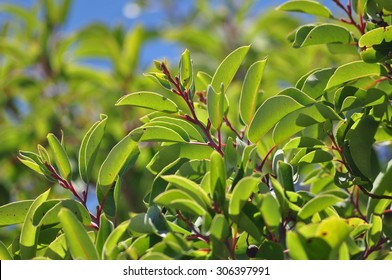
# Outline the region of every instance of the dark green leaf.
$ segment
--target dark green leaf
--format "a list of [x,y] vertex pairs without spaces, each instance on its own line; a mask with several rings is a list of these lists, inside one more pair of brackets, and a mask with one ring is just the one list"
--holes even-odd
[[248,200],[251,195],[252,194],[257,192],[258,190],[258,184],[260,183],[260,179],[259,178],[251,177],[246,177],[242,179],[236,184],[236,185],[230,199],[229,206],[229,214],[232,215],[238,215],[240,214],[243,207]]
[[342,198],[333,195],[327,194],[320,194],[312,199],[304,205],[302,209],[298,212],[298,216],[302,219],[306,219],[319,212],[330,206],[331,206],[343,200]]

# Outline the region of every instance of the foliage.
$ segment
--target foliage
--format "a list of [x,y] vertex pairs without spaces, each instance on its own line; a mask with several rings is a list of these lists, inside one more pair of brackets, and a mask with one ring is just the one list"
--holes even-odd
[[[65,146],[65,138],[48,133],[48,147],[38,146],[38,152],[20,151],[18,160],[47,179],[53,186],[33,200],[20,200],[0,207],[0,226],[21,224],[20,234],[11,245],[0,243],[1,259],[25,259],[36,258],[59,259],[346,259],[392,259],[391,246],[392,159],[388,154],[391,144],[392,127],[390,43],[389,25],[391,20],[390,5],[383,1],[349,1],[348,5],[333,1],[346,15],[341,19],[318,2],[294,0],[277,7],[281,11],[300,12],[324,18],[324,23],[302,25],[288,35],[293,47],[306,54],[319,45],[327,45],[329,51],[353,59],[329,66],[318,65],[300,78],[294,86],[282,89],[263,82],[280,70],[274,56],[287,57],[278,51],[254,60],[255,48],[248,45],[238,47],[224,57],[213,72],[197,71],[188,48],[182,53],[177,71],[171,69],[166,61],[154,61],[155,69],[145,74],[159,85],[149,90],[139,90],[123,95],[115,104],[121,107],[141,108],[145,115],[140,118],[142,123],[128,132],[106,155],[100,149],[110,116],[104,115],[90,128],[81,141],[77,163],[80,179],[75,180],[77,168]],[[145,211],[134,212],[119,222],[121,190],[129,177],[125,175],[150,143],[155,143],[152,157],[145,167],[154,177],[150,187],[146,187]],[[59,186],[70,192],[75,199],[49,197]],[[87,205],[89,189],[95,189],[98,205],[93,212]],[[302,71],[301,60],[292,58],[296,63],[289,70]],[[187,40],[204,38],[185,29],[188,35]],[[214,57],[204,45],[206,56]],[[120,73],[128,67],[118,65]],[[96,162],[100,162],[100,168],[94,168]]]

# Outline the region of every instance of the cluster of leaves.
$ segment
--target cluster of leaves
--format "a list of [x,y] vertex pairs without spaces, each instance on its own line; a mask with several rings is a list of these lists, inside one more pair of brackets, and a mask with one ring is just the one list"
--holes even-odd
[[[116,106],[130,106],[151,111],[140,119],[144,124],[132,130],[110,151],[96,175],[93,167],[105,130],[107,118],[104,114],[86,134],[79,149],[79,174],[86,187],[81,191],[72,181],[72,167],[63,142],[50,133],[47,137],[50,150],[38,145],[38,153],[21,151],[19,157],[24,164],[72,193],[76,199],[49,199],[49,190],[36,199],[20,201],[0,207],[0,225],[23,224],[20,236],[8,247],[0,243],[1,258],[98,259],[388,259],[392,258],[391,245],[392,159],[382,160],[382,153],[375,149],[382,143],[383,150],[391,145],[392,125],[390,43],[389,24],[391,19],[388,1],[350,1],[344,6],[339,0],[333,1],[347,16],[339,19],[317,1],[295,0],[279,6],[277,10],[301,12],[326,18],[327,23],[302,25],[288,36],[295,49],[315,45],[327,45],[331,52],[343,54],[357,52],[357,60],[331,68],[318,68],[301,77],[294,86],[275,93],[262,94],[259,89],[268,59],[258,60],[248,67],[241,87],[233,95],[234,79],[251,48],[247,46],[239,47],[224,58],[213,74],[194,70],[189,50],[185,50],[181,56],[178,72],[174,73],[165,61],[155,61],[156,70],[145,75],[155,80],[161,89],[156,91],[138,91],[125,95],[117,101]],[[146,168],[156,177],[144,201],[148,210],[142,213],[131,213],[130,218],[117,225],[116,218],[122,175],[134,162],[139,152],[138,143],[161,143]],[[91,179],[98,177],[96,185],[98,205],[95,212],[89,211],[86,200]]]

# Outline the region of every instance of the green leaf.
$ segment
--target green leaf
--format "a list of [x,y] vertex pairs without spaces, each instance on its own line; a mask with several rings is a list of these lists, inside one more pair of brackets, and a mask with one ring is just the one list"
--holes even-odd
[[186,213],[192,214],[198,216],[203,216],[208,213],[206,211],[200,204],[199,204],[192,200],[182,199],[177,199],[170,202],[170,208],[178,209],[179,210]]
[[280,95],[287,96],[292,98],[299,103],[305,106],[312,104],[316,102],[314,99],[309,96],[304,92],[296,88],[290,87],[288,88],[283,90],[277,95]]
[[13,259],[7,248],[3,242],[1,240],[0,243],[0,260],[13,260]]
[[213,150],[211,147],[203,145],[198,145],[194,144],[190,145],[185,143],[177,143],[172,145],[164,147],[159,151],[155,154],[151,161],[148,163],[147,168],[154,174],[158,173],[167,166],[175,161],[179,159],[186,159],[190,160],[195,159],[202,159],[209,158]]
[[369,179],[374,180],[379,172],[379,168],[377,164],[371,159],[375,158],[372,146],[374,142],[374,137],[379,125],[379,123],[372,117],[367,115],[355,122],[355,123],[348,132],[346,138],[349,144],[351,157],[359,171]]
[[165,206],[169,206],[170,207],[171,202],[174,200],[179,199],[190,200],[194,200],[192,196],[183,191],[174,189],[170,189],[172,190],[168,190],[160,194],[156,197],[154,199],[154,203]]
[[370,214],[370,218],[369,221],[371,225],[371,227],[369,231],[368,230],[366,238],[367,240],[368,246],[372,247],[379,243],[382,232],[383,225],[383,221],[381,216],[373,214]]
[[328,152],[321,150],[315,150],[308,153],[299,160],[299,163],[307,163],[305,164],[314,163],[318,163],[331,161],[333,158],[333,156]]
[[244,46],[235,50],[226,57],[218,67],[212,79],[211,84],[212,87],[215,92],[220,92],[222,83],[225,89],[227,89],[239,68],[248,51],[251,46]]
[[158,118],[156,118],[142,126],[142,128],[151,127],[162,127],[167,128],[175,132],[179,135],[181,136],[181,138],[187,142],[191,141],[190,140],[188,133],[180,126],[169,121],[161,121],[156,119]]
[[294,260],[307,260],[309,259],[307,255],[306,251],[301,241],[301,239],[298,233],[292,231],[288,231],[286,237],[287,241],[287,245],[289,252],[290,257]]
[[210,172],[210,192],[213,196],[214,201],[220,206],[224,205],[226,190],[226,172],[225,163],[223,158],[218,152],[214,151],[211,155]]
[[299,12],[304,13],[312,15],[324,17],[328,18],[332,18],[332,14],[331,11],[320,3],[315,1],[305,0],[293,0],[295,1],[290,1],[286,2],[275,9],[282,11],[297,12]]
[[256,62],[250,66],[245,77],[241,91],[240,100],[240,116],[243,122],[249,125],[252,119],[257,108],[259,99],[260,99],[259,88],[262,79],[265,66],[267,59],[264,59]]
[[324,90],[329,80],[333,74],[334,74],[335,70],[334,68],[324,68],[326,69],[321,69],[314,72],[307,77],[302,87],[302,91],[306,93],[312,98],[316,99],[323,95],[325,91]]
[[212,125],[218,130],[221,126],[223,121],[224,115],[224,113],[225,97],[223,88],[222,87],[219,91],[215,91],[212,86],[209,85],[207,89],[207,107],[208,115]]
[[302,219],[306,219],[330,206],[331,206],[343,200],[342,198],[333,195],[327,194],[320,194],[308,201],[298,213],[298,217]]
[[70,259],[69,251],[66,243],[65,234],[61,234],[53,241],[49,244],[48,248],[45,252],[44,256],[49,258],[53,260],[59,260]]
[[236,185],[233,192],[232,193],[229,204],[229,214],[232,215],[239,215],[246,202],[247,202],[252,193],[256,193],[258,190],[258,186],[260,182],[260,178],[250,177],[245,177],[240,180]]
[[293,179],[293,168],[290,164],[286,163],[283,161],[278,161],[278,180],[287,192],[288,191],[295,191]]
[[382,27],[371,30],[360,37],[358,44],[360,50],[361,57],[365,62],[370,63],[382,62],[391,59],[391,55],[392,47],[391,43],[392,39],[392,26],[385,26],[387,27]]
[[63,146],[54,134],[50,133],[47,136],[47,138],[48,142],[52,150],[53,154],[54,160],[61,176],[66,180],[70,180],[71,176],[71,165],[67,154],[64,147]]
[[39,227],[37,226],[56,224],[60,222],[58,218],[58,214],[61,209],[65,208],[70,210],[80,222],[87,226],[91,224],[91,219],[89,213],[85,207],[79,202],[73,199],[69,199],[59,200],[48,200],[42,203],[36,210],[32,218],[33,225]]
[[295,137],[291,139],[286,143],[282,149],[285,150],[301,148],[318,148],[325,147],[325,144],[321,141],[317,139],[309,137],[303,136],[301,137]]
[[118,60],[122,74],[126,77],[129,77],[136,69],[139,61],[141,49],[144,37],[144,29],[141,25],[137,25],[133,28],[126,34],[123,45],[124,46],[121,60]]
[[26,260],[32,258],[36,256],[37,244],[39,229],[33,225],[32,220],[34,213],[39,206],[45,201],[46,201],[50,193],[50,189],[38,196],[31,205],[25,217],[21,232],[19,241],[20,245],[20,252],[21,258]]
[[260,140],[277,122],[290,113],[294,111],[303,107],[303,106],[292,98],[287,96],[279,95],[278,96],[274,96],[266,100],[256,112],[252,121],[249,128],[248,135],[249,140],[254,143]]
[[173,101],[162,95],[154,92],[143,91],[139,91],[126,95],[119,99],[115,105],[118,106],[127,105],[139,107],[164,112],[170,113],[174,113],[178,111],[177,105]]
[[128,228],[129,230],[130,220],[126,220],[115,228],[110,234],[108,238],[106,240],[103,247],[102,255],[102,259],[115,259],[117,255],[118,252],[116,252],[117,246],[121,241],[129,237]]
[[228,236],[230,233],[230,228],[227,220],[225,216],[221,214],[216,214],[211,223],[210,232],[210,234],[220,241],[224,241]]
[[338,249],[343,242],[345,242],[350,233],[351,229],[349,225],[347,224],[346,220],[336,217],[331,217],[322,221],[315,232],[315,236],[323,239],[329,244],[332,249]]
[[269,229],[274,229],[278,228],[279,225],[281,220],[281,213],[279,205],[276,199],[271,194],[267,194],[263,197],[261,206],[260,211],[266,224]]
[[206,139],[203,133],[199,127],[184,120],[179,118],[163,116],[161,116],[153,119],[152,121],[162,121],[172,123],[172,124],[180,126],[192,139],[202,142],[204,142]]
[[195,201],[200,205],[202,205],[205,209],[209,208],[211,202],[207,194],[199,185],[192,181],[186,178],[180,176],[174,175],[165,175],[167,176],[162,176],[163,179],[168,182],[174,186],[178,189],[186,193],[192,197],[194,201]]
[[202,86],[205,90],[211,83],[212,81],[212,76],[209,75],[209,74],[202,71],[200,71],[197,73],[197,77],[202,85]]
[[101,115],[100,120],[95,123],[89,130],[83,138],[79,152],[79,172],[81,176],[85,183],[89,183],[89,178],[91,174],[101,141],[103,137],[105,130],[107,119],[107,115]]
[[369,77],[376,76],[376,77],[386,75],[386,70],[381,64],[377,63],[371,64],[361,61],[355,61],[343,65],[337,68],[335,72],[330,79],[327,84],[325,90],[329,90],[333,88],[344,84],[345,83],[365,77]]
[[[392,160],[390,160],[385,170],[379,173],[375,180],[373,184],[373,188],[370,192],[378,195],[387,195],[392,196],[392,187],[391,183],[392,177]],[[369,218],[372,214],[381,215],[388,206],[392,201],[391,199],[384,199],[372,198],[370,197],[368,201],[367,208],[367,217]]]
[[157,125],[155,126],[145,126],[137,128],[130,132],[129,136],[133,141],[142,142],[188,142],[181,135],[172,129],[162,126]]
[[193,68],[192,61],[190,55],[190,53],[188,49],[187,49],[182,53],[180,63],[179,69],[180,67],[180,80],[182,85],[187,89],[189,89],[193,82]]
[[97,251],[85,228],[73,214],[69,209],[63,208],[58,214],[61,223],[65,234],[66,241],[73,259],[76,260],[97,260],[99,259]]
[[95,243],[95,246],[97,250],[99,256],[102,255],[104,244],[107,239],[111,233],[113,231],[114,227],[113,223],[108,219],[104,213],[102,213],[100,217],[100,225]]
[[346,44],[350,44],[353,42],[353,38],[349,30],[339,25],[331,24],[320,24],[312,27],[306,26],[306,28],[300,29],[300,35],[301,36],[297,35],[294,42],[293,47],[299,48],[300,47],[304,47],[312,45],[326,44],[335,43]]
[[284,255],[283,248],[281,244],[266,240],[265,240],[260,246],[255,259],[277,260],[284,260]]
[[115,145],[109,153],[102,165],[99,171],[98,178],[99,188],[108,188],[112,187],[118,175],[121,175],[122,172],[129,167],[130,162],[134,161],[139,153],[139,151],[137,143],[133,141],[129,135],[123,138],[119,143]]
[[21,200],[23,201],[18,201],[3,205],[0,208],[0,227],[23,223],[28,212],[33,202],[33,200]]
[[307,127],[317,123],[322,123],[328,120],[339,120],[341,119],[332,108],[320,102],[319,102],[307,107],[305,107],[290,113],[283,117],[276,125],[273,132],[273,138],[275,143],[279,144],[286,140],[293,135]]

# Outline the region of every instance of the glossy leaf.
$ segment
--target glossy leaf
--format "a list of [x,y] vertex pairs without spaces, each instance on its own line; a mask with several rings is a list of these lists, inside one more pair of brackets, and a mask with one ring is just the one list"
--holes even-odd
[[155,126],[151,126],[141,127],[137,128],[130,132],[129,136],[133,141],[142,142],[188,142],[175,131],[169,128],[157,125]]
[[160,94],[153,92],[143,91],[135,92],[124,96],[117,101],[116,106],[128,105],[133,106],[165,112],[170,113],[174,113],[178,111],[177,105],[172,101],[166,97]]
[[1,240],[0,243],[0,260],[13,260],[13,259],[7,248],[3,242]]
[[298,132],[299,132],[305,128],[317,123],[322,123],[328,120],[341,120],[340,116],[336,114],[332,108],[322,103],[314,103],[316,104],[306,107],[305,107],[290,113],[283,117],[276,125],[273,132],[273,138],[275,143],[279,144],[286,140],[293,135]]
[[179,159],[202,159],[209,158],[213,150],[211,147],[202,145],[191,145],[183,143],[177,143],[172,145],[164,147],[159,151],[155,154],[151,161],[148,163],[147,168],[154,174],[156,174],[170,164]]
[[207,194],[199,185],[192,181],[183,177],[175,175],[165,175],[167,176],[162,176],[163,179],[168,182],[175,186],[178,189],[183,191],[192,197],[199,205],[203,205],[206,209],[210,204],[210,200]]
[[182,119],[173,117],[164,116],[160,116],[153,119],[152,121],[163,121],[178,125],[179,126],[193,139],[198,141],[203,142],[205,141],[205,137],[203,133],[199,127],[188,122]]
[[[378,195],[387,195],[392,196],[392,187],[391,183],[392,177],[392,161],[389,161],[385,171],[380,172],[376,178],[373,184],[373,188],[370,192]],[[368,201],[367,210],[366,210],[368,219],[373,214],[379,215],[383,214],[384,211],[388,206],[391,203],[392,199],[384,199],[372,198],[370,197]]]
[[208,115],[212,125],[218,130],[221,126],[223,121],[224,113],[224,107],[225,97],[223,87],[218,91],[215,91],[212,86],[209,85],[207,89],[207,107]]
[[305,0],[293,0],[295,1],[290,1],[286,2],[278,7],[277,6],[277,10],[283,11],[298,12],[304,13],[312,15],[324,17],[328,18],[332,17],[332,15],[331,11],[320,3],[315,1]]
[[171,201],[178,199],[193,200],[193,197],[185,192],[180,190],[172,189],[170,190],[168,190],[160,194],[154,199],[154,203],[165,206],[169,206],[170,208]]
[[106,240],[103,247],[102,255],[102,259],[115,259],[116,255],[116,251],[117,245],[118,244],[127,237],[129,236],[128,229],[130,224],[130,220],[127,220],[122,223],[115,228],[110,234]]
[[251,177],[246,177],[242,179],[236,184],[236,185],[230,199],[229,206],[229,214],[232,215],[238,215],[240,214],[243,207],[248,200],[251,195],[252,194],[258,191],[258,184],[260,183],[260,179],[259,178]]
[[23,223],[28,212],[33,202],[33,200],[22,200],[0,206],[0,227]]
[[197,203],[192,200],[182,199],[175,199],[168,205],[167,206],[171,208],[177,209],[183,212],[191,214],[200,216],[204,216],[207,213],[205,209]]
[[[301,36],[297,36],[293,46],[298,48],[300,47],[304,47],[312,45],[325,44],[333,43],[348,44],[352,43],[353,39],[351,33],[345,28],[339,25],[331,24],[322,24],[314,26],[313,28],[307,28],[301,32]],[[306,30],[307,33],[303,32]]]
[[302,137],[295,137],[291,139],[284,145],[283,150],[286,150],[300,148],[320,148],[325,146],[325,144],[321,141],[317,139],[309,137],[304,136]]
[[332,68],[327,68],[323,69],[317,70],[308,76],[304,82],[303,86],[302,86],[301,90],[307,94],[312,98],[316,99],[323,95],[325,91],[324,90],[329,80],[336,70]]
[[388,26],[384,27],[381,27],[371,30],[360,37],[358,44],[360,51],[361,57],[365,62],[370,63],[382,62],[391,59],[391,55],[390,54],[392,50],[391,42],[392,40],[392,26]]
[[260,97],[259,88],[263,75],[264,70],[267,59],[265,59],[256,62],[250,66],[245,77],[241,91],[240,100],[240,116],[243,122],[249,125],[252,119],[257,108]]
[[89,130],[83,138],[79,152],[79,171],[80,175],[84,181],[84,182],[88,183],[95,161],[100,144],[104,134],[107,120],[107,115],[101,115],[100,121],[97,121]]
[[139,151],[137,143],[133,141],[129,135],[121,140],[118,144],[114,146],[106,158],[101,167],[98,176],[98,180],[100,188],[108,188],[112,186],[117,176],[121,175],[122,171],[126,169],[131,161],[135,160],[135,159],[139,153]]
[[224,241],[230,233],[230,228],[227,220],[225,216],[221,214],[216,214],[211,223],[210,232],[210,234],[220,241]]
[[39,233],[39,229],[33,225],[32,220],[34,213],[39,206],[45,201],[46,201],[50,193],[50,189],[38,196],[31,205],[25,217],[21,232],[19,241],[20,245],[20,254],[23,259],[30,259],[35,257],[37,248],[37,237]]
[[69,209],[63,208],[58,214],[58,216],[62,225],[66,240],[73,259],[78,260],[95,260],[99,259],[98,254],[94,245],[83,225],[79,221],[73,214]]
[[211,84],[212,87],[215,92],[220,92],[222,83],[225,89],[227,89],[235,75],[247,53],[250,47],[251,46],[244,46],[235,50],[226,57],[218,67],[212,79]]
[[289,231],[286,236],[287,240],[287,246],[289,250],[289,254],[292,259],[297,260],[307,260],[309,259],[307,255],[306,251],[301,241],[301,239],[299,235],[295,232],[291,231]]
[[213,196],[214,201],[219,205],[222,206],[225,200],[226,186],[226,172],[225,163],[223,158],[218,152],[214,151],[211,155],[210,172],[210,192]]
[[299,163],[318,163],[330,161],[333,159],[333,156],[328,152],[321,150],[316,150],[310,152],[304,156],[299,160]]
[[373,117],[369,116],[365,116],[365,117],[357,121],[351,128],[346,137],[348,141],[350,148],[350,153],[355,165],[360,171],[364,175],[368,178],[372,180],[376,177],[379,171],[378,168],[378,164],[373,161],[374,154],[372,146],[374,142],[374,136],[378,128],[379,124]]
[[187,89],[190,87],[193,81],[193,68],[192,61],[190,55],[190,53],[188,49],[187,49],[182,53],[180,63],[179,69],[180,67],[180,80],[183,86]]
[[[179,125],[173,123],[169,121],[165,121],[157,120],[157,118],[156,118],[142,126],[142,128],[153,127],[163,127],[173,131],[177,133],[181,138],[187,142],[191,141],[190,140],[188,133]],[[143,135],[140,139],[144,138]]]
[[378,215],[372,214],[371,213],[369,223],[370,221],[371,226],[370,230],[367,233],[367,241],[370,247],[371,246],[372,247],[376,245],[378,242],[382,233],[383,224],[382,221],[382,217]]
[[48,200],[42,203],[36,210],[33,215],[32,220],[34,226],[38,226],[56,224],[60,222],[58,218],[58,214],[60,210],[64,208],[69,209],[81,223],[87,226],[91,224],[91,219],[89,213],[85,207],[79,202],[75,200],[71,199],[67,199],[63,200]]
[[302,219],[306,219],[319,212],[330,206],[331,206],[343,200],[342,198],[333,195],[327,194],[320,194],[315,197],[306,203],[303,207],[298,213],[298,216]]
[[278,180],[286,191],[295,191],[293,179],[293,167],[288,163],[284,163],[286,162],[280,160],[277,162],[278,168],[277,170]]
[[278,94],[278,95],[282,95],[287,96],[292,98],[299,103],[305,106],[315,103],[316,101],[304,92],[296,88],[290,87],[286,89],[285,89]]
[[100,215],[100,225],[97,236],[95,244],[98,254],[98,255],[102,255],[103,247],[106,240],[111,233],[113,231],[114,227],[113,223],[108,219],[104,213]]
[[61,176],[68,181],[71,177],[71,167],[69,159],[67,154],[63,146],[54,134],[50,133],[47,136],[47,138],[48,142],[52,150],[55,163]]
[[271,229],[275,229],[279,226],[281,219],[281,214],[279,205],[275,198],[270,194],[268,194],[263,197],[261,206],[260,211],[267,226],[271,231]]
[[254,143],[260,140],[277,122],[290,113],[294,111],[303,107],[303,106],[292,98],[287,96],[274,96],[266,100],[256,112],[252,121],[249,128],[248,135],[249,140]]
[[325,90],[328,90],[354,80],[356,80],[365,77],[370,77],[374,76],[378,77],[386,74],[385,67],[378,63],[371,64],[361,61],[355,61],[343,65],[337,68],[335,72],[331,77],[326,86]]

